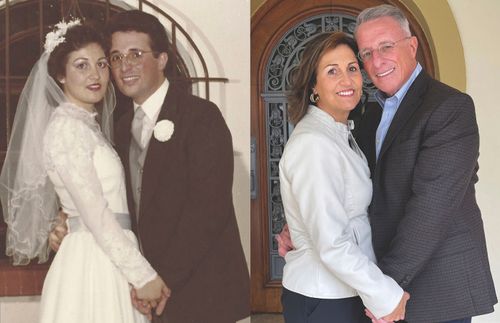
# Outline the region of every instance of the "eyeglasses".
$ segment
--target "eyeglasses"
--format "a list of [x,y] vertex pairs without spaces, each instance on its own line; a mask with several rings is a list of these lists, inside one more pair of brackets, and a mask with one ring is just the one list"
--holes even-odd
[[[400,42],[411,38],[411,36],[409,36],[399,40],[392,42],[394,41],[389,41],[380,43],[376,49],[379,54],[383,57],[386,57],[393,52],[395,45]],[[362,62],[366,62],[371,60],[373,56],[374,49],[364,49],[358,53],[358,57]]]
[[149,53],[157,53],[154,51],[132,50],[127,53],[128,54],[118,53],[114,53],[110,55],[109,61],[111,68],[117,68],[121,67],[124,61],[131,65],[136,65],[142,62],[144,54]]

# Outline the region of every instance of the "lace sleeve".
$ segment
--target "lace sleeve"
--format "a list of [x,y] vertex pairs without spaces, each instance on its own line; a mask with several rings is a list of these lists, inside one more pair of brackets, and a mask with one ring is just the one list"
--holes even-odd
[[84,223],[94,236],[98,244],[134,287],[139,288],[156,277],[156,272],[142,255],[136,244],[126,236],[108,207],[103,192],[93,161],[93,154],[98,144],[96,135],[90,127],[84,121],[63,115],[55,117],[51,122],[45,135],[44,148],[47,168],[53,171],[58,175],[80,214]]

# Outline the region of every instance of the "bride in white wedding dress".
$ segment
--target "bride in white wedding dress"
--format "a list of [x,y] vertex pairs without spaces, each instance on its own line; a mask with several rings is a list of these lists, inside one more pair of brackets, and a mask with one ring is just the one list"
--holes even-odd
[[[40,322],[45,323],[127,323],[148,322],[147,318],[133,307],[130,294],[131,287],[136,288],[138,298],[155,305],[163,296],[164,283],[140,252],[136,238],[130,229],[123,167],[110,142],[112,130],[112,111],[115,103],[113,90],[109,83],[109,69],[102,36],[92,27],[74,21],[60,24],[47,35],[44,52],[33,68],[19,101],[8,151],[0,179],[0,192],[5,220],[8,225],[7,254],[12,257],[14,264],[25,264],[35,257],[41,262],[46,261],[49,253],[47,238],[59,207],[68,215],[67,223],[69,231],[51,265],[44,283],[41,301]],[[101,106],[101,117],[96,111],[96,106]]]

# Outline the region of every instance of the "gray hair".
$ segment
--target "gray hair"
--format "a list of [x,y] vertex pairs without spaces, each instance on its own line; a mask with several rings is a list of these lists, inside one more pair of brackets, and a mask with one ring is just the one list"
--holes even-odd
[[399,23],[401,29],[405,32],[406,36],[411,36],[411,32],[409,27],[409,23],[403,12],[398,8],[394,6],[386,4],[368,8],[362,11],[357,17],[356,25],[354,35],[356,35],[358,29],[361,24],[369,21],[384,17],[388,17],[392,18]]

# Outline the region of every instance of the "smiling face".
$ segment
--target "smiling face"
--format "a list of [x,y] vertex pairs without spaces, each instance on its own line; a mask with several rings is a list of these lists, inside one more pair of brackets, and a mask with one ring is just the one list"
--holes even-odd
[[[418,44],[416,37],[410,37],[405,40],[404,38],[408,36],[401,27],[396,20],[390,17],[383,17],[372,20],[360,24],[356,33],[356,39],[360,52],[367,50],[372,50],[372,58],[364,62],[364,67],[370,78],[377,88],[389,96],[393,95],[401,88],[411,75],[417,64],[416,55]],[[396,43],[393,49],[382,56],[377,50],[380,44],[391,42]]]
[[93,110],[94,104],[102,100],[106,91],[109,80],[109,70],[107,60],[102,47],[96,43],[91,43],[78,50],[69,53],[65,69],[65,75],[57,78],[62,85],[65,96],[71,102],[90,111]]
[[133,31],[122,32],[120,31],[112,33],[112,41],[110,55],[117,54],[121,54],[126,55],[135,51],[142,51],[144,52],[140,59],[133,63],[126,59],[117,67],[112,69],[114,79],[121,92],[125,95],[133,99],[137,104],[141,104],[155,92],[161,85],[165,79],[163,72],[168,59],[167,53],[153,53],[150,44],[150,37],[145,33]]
[[341,44],[335,48],[326,51],[320,59],[316,68],[316,82],[313,91],[319,95],[319,101],[315,104],[323,110],[333,116],[336,121],[346,123],[349,112],[355,108],[360,99],[362,92],[362,77],[356,56],[352,49],[348,45]]

